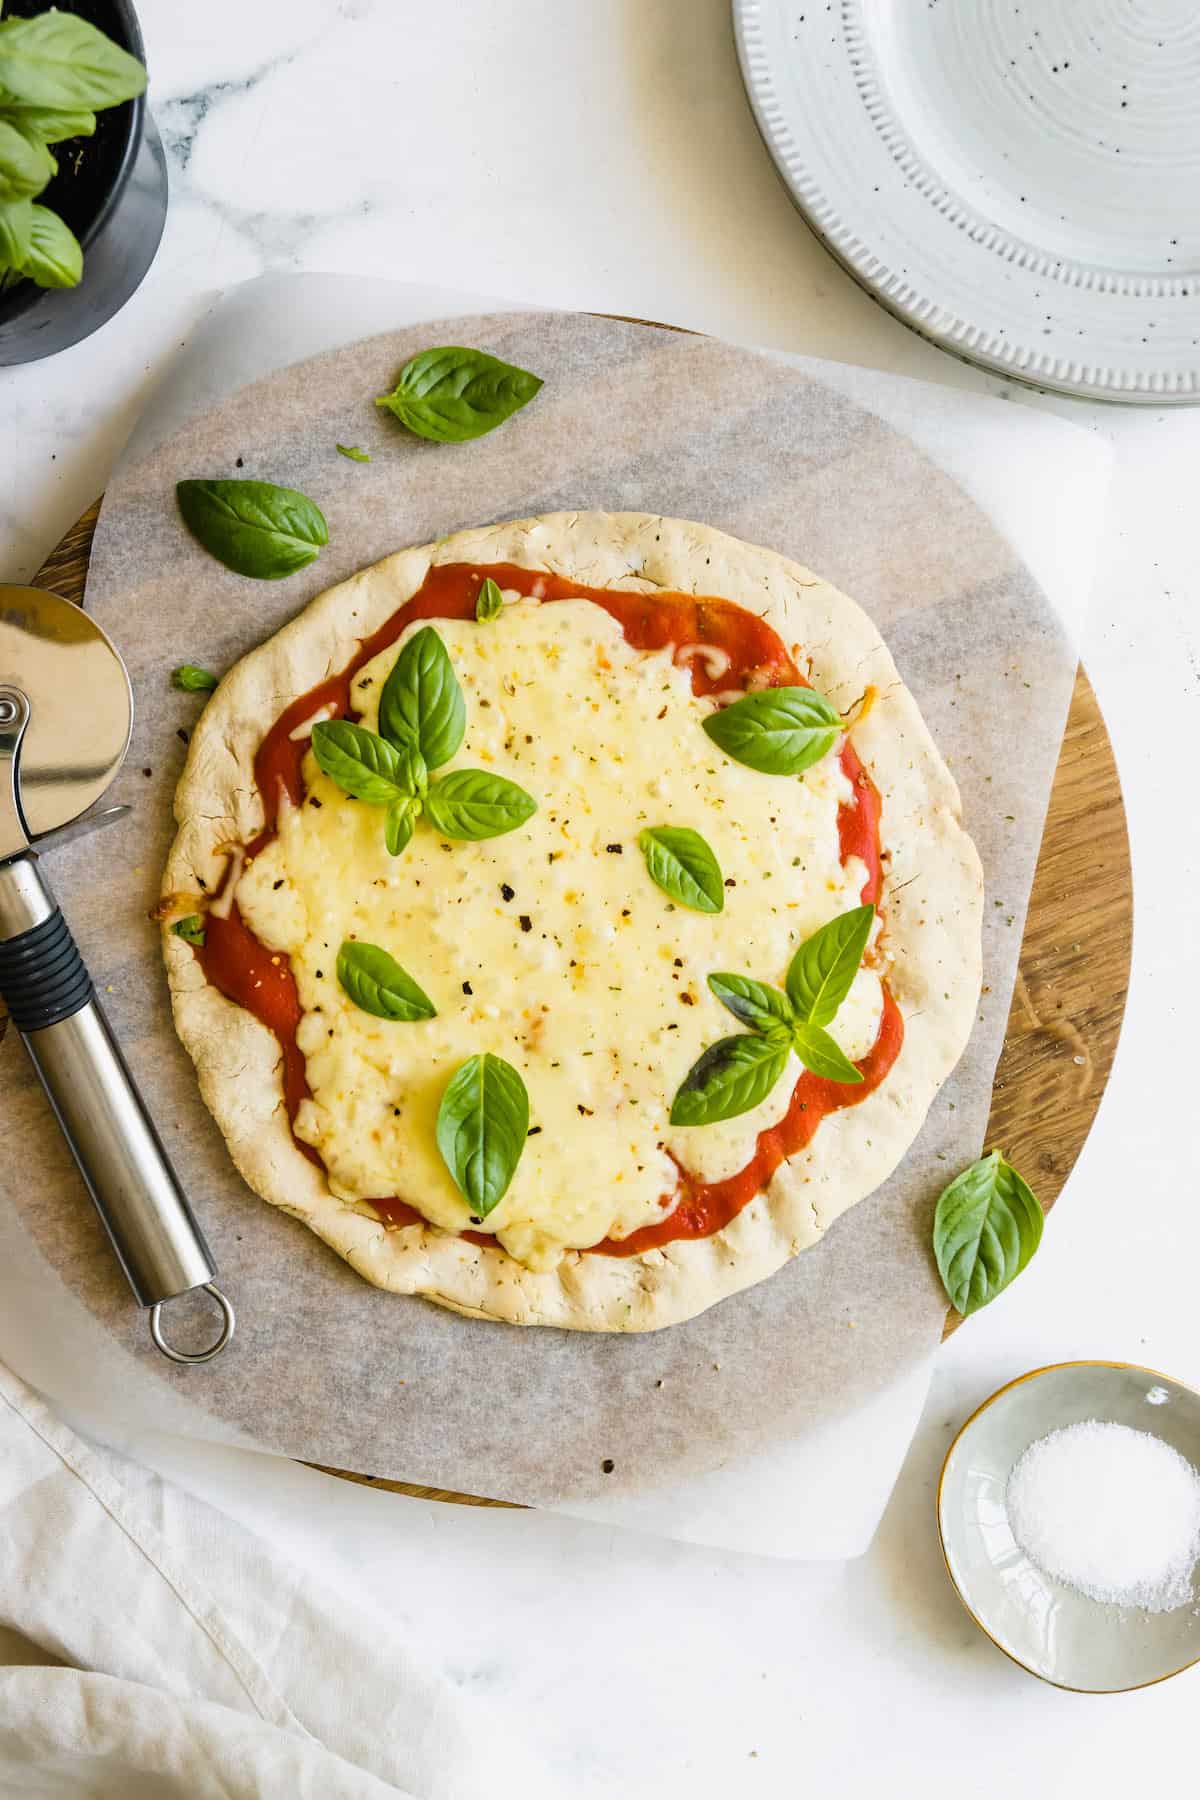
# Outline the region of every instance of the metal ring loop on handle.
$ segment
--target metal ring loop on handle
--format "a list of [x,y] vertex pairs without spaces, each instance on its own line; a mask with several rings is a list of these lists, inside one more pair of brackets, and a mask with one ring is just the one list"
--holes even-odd
[[223,1318],[221,1332],[217,1340],[208,1348],[195,1352],[186,1352],[175,1348],[167,1342],[162,1331],[161,1308],[170,1302],[160,1301],[150,1309],[150,1330],[155,1345],[164,1356],[177,1363],[196,1364],[207,1362],[220,1353],[232,1339],[236,1326],[236,1315],[232,1304],[226,1295],[213,1283],[206,1283],[202,1289],[216,1300],[222,1311]]

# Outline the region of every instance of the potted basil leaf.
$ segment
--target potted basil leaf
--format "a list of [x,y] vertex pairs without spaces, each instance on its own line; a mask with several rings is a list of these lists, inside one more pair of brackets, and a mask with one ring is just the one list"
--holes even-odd
[[146,109],[143,41],[131,0],[7,0],[0,18],[0,366],[34,361],[77,343],[106,323],[135,292],[156,254],[165,221],[167,186],[163,148]]

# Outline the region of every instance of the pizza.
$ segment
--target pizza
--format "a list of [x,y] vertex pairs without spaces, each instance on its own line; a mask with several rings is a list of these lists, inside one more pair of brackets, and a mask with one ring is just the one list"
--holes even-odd
[[256,1194],[302,1221],[370,1282],[478,1317],[587,1330],[643,1331],[679,1322],[776,1271],[883,1181],[904,1155],[969,1036],[980,992],[982,875],[953,780],[873,623],[853,601],[801,566],[700,524],[640,514],[567,513],[482,527],[394,555],[323,594],[222,679],[195,729],[174,805],[178,827],[163,881],[164,946],[175,1022],[236,1165]]

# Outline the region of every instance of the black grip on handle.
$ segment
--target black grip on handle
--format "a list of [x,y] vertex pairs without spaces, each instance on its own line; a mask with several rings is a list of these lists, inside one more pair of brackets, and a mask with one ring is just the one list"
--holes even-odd
[[57,909],[47,920],[16,937],[0,943],[0,991],[16,1028],[24,1033],[40,1030],[74,1015],[93,998],[93,985],[62,912]]

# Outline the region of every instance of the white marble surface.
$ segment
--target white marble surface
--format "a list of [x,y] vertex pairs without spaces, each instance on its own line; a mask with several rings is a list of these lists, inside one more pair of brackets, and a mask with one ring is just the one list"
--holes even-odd
[[1046,1361],[1093,1354],[1148,1362],[1200,1385],[1195,1289],[1200,1227],[1190,1032],[1200,998],[1195,898],[1200,866],[1191,804],[1200,678],[1195,494],[1200,412],[1126,412],[1028,396],[950,362],[883,315],[825,256],[794,215],[759,144],[738,85],[724,0],[467,0],[450,9],[403,0],[211,0],[202,8],[140,0],[152,67],[152,102],[170,148],[173,197],[163,250],[140,294],[100,336],[50,362],[0,377],[0,566],[9,579],[24,576],[96,493],[147,393],[212,290],[265,269],[334,268],[428,280],[546,303],[620,311],[1010,394],[1015,404],[1047,406],[1112,437],[1120,465],[1085,656],[1113,732],[1130,809],[1137,902],[1133,991],[1113,1084],[1035,1263],[1003,1301],[962,1330],[942,1354],[930,1403],[874,1549],[856,1564],[805,1567],[686,1548],[570,1522],[422,1506],[249,1455],[159,1443],[154,1461],[337,1578],[347,1597],[385,1605],[458,1680],[501,1696],[537,1733],[572,1796],[925,1792],[1118,1794],[1193,1768],[1197,1673],[1129,1697],[1090,1701],[1044,1688],[1007,1663],[973,1628],[943,1576],[930,1509],[937,1468],[950,1432],[972,1406],[1009,1376]]

